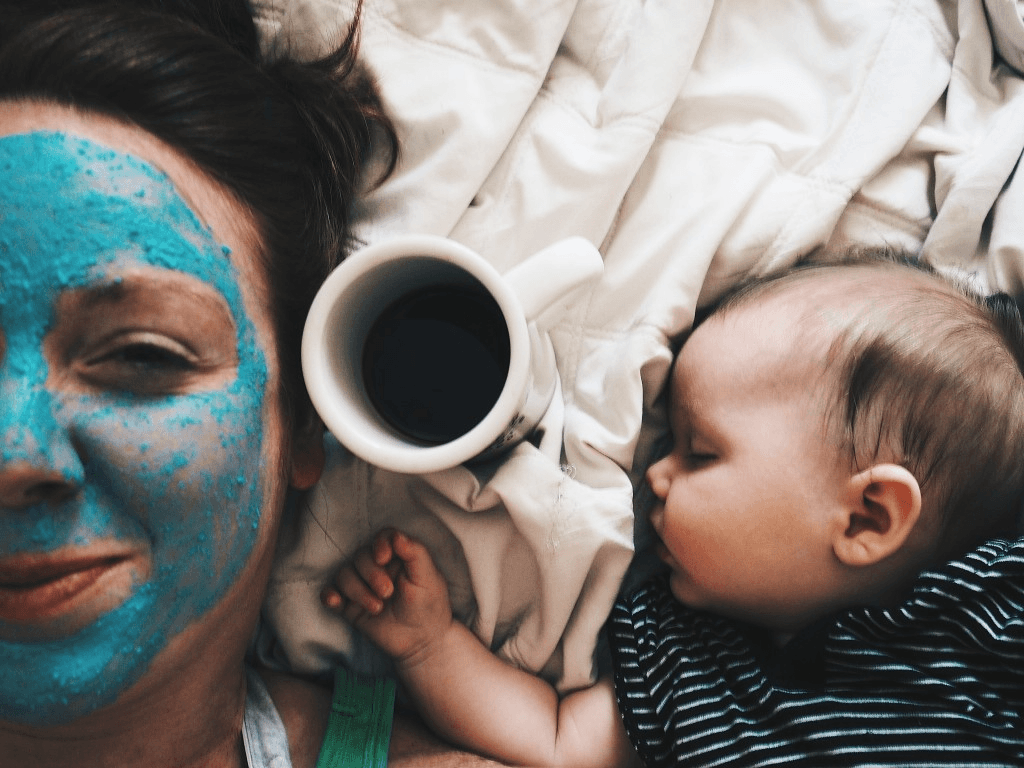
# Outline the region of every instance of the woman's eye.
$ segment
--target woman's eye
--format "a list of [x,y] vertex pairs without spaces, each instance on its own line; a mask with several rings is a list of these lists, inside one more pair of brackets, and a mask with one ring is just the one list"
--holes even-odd
[[192,364],[182,356],[165,348],[149,344],[133,344],[117,350],[106,357],[106,361],[137,367],[188,369],[192,369]]
[[117,391],[128,391],[141,394],[159,394],[177,390],[199,366],[189,350],[172,340],[147,334],[142,334],[133,338],[107,343],[83,360],[80,369],[86,379],[94,386]]

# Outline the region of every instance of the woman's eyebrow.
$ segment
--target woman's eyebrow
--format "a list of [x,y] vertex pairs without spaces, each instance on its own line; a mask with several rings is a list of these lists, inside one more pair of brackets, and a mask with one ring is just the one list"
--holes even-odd
[[117,303],[123,300],[128,290],[122,281],[112,281],[101,284],[82,288],[81,299],[85,307],[92,307],[104,304],[110,304]]
[[171,276],[158,276],[148,275],[143,278],[127,276],[106,280],[100,283],[82,287],[78,289],[80,305],[87,309],[123,303],[145,293],[159,292],[162,300],[187,300],[196,305],[202,305],[214,311],[231,313],[224,298],[209,285],[209,291]]

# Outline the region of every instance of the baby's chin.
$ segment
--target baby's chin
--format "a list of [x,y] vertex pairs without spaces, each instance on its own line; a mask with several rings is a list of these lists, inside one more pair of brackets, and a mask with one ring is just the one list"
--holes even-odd
[[688,608],[699,610],[709,610],[707,603],[695,588],[692,582],[677,567],[673,567],[669,577],[669,588],[675,599],[680,603]]

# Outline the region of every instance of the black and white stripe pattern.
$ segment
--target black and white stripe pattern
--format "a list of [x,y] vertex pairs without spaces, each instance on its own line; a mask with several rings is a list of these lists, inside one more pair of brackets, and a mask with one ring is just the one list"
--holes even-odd
[[618,704],[630,737],[647,766],[929,766],[1024,766],[1024,542],[992,541],[941,569],[921,575],[910,598],[895,609],[862,608],[845,612],[803,632],[783,649],[774,649],[763,632],[715,615],[690,610],[675,602],[663,577],[653,580],[616,605],[607,628],[613,653]]

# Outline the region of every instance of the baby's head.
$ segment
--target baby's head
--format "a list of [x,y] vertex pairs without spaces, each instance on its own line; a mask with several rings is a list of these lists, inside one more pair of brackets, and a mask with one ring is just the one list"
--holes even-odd
[[[727,295],[695,329],[681,351],[673,373],[671,409],[676,442],[673,453],[648,471],[652,487],[663,503],[651,518],[665,545],[663,555],[673,568],[673,590],[682,601],[789,631],[825,613],[861,601],[883,602],[896,598],[921,569],[941,562],[992,536],[1013,531],[1024,488],[1024,384],[1024,333],[1012,302],[977,298],[909,259],[871,252],[828,263],[806,262],[777,275],[752,281]],[[718,529],[703,527],[694,509],[714,497]],[[730,576],[721,575],[723,557],[730,558]],[[729,541],[739,542],[735,551],[715,549]]]
[[756,305],[775,299],[789,299],[807,333],[796,353],[824,354],[825,385],[832,391],[825,410],[824,437],[847,457],[853,472],[883,461],[903,465],[919,482],[925,515],[935,517],[939,558],[949,558],[992,536],[1013,532],[1024,490],[1024,388],[1024,330],[1013,301],[1004,295],[986,300],[964,287],[954,285],[912,258],[882,251],[865,251],[831,263],[806,262],[779,276],[743,286],[719,305],[718,314],[747,307],[757,314]]

